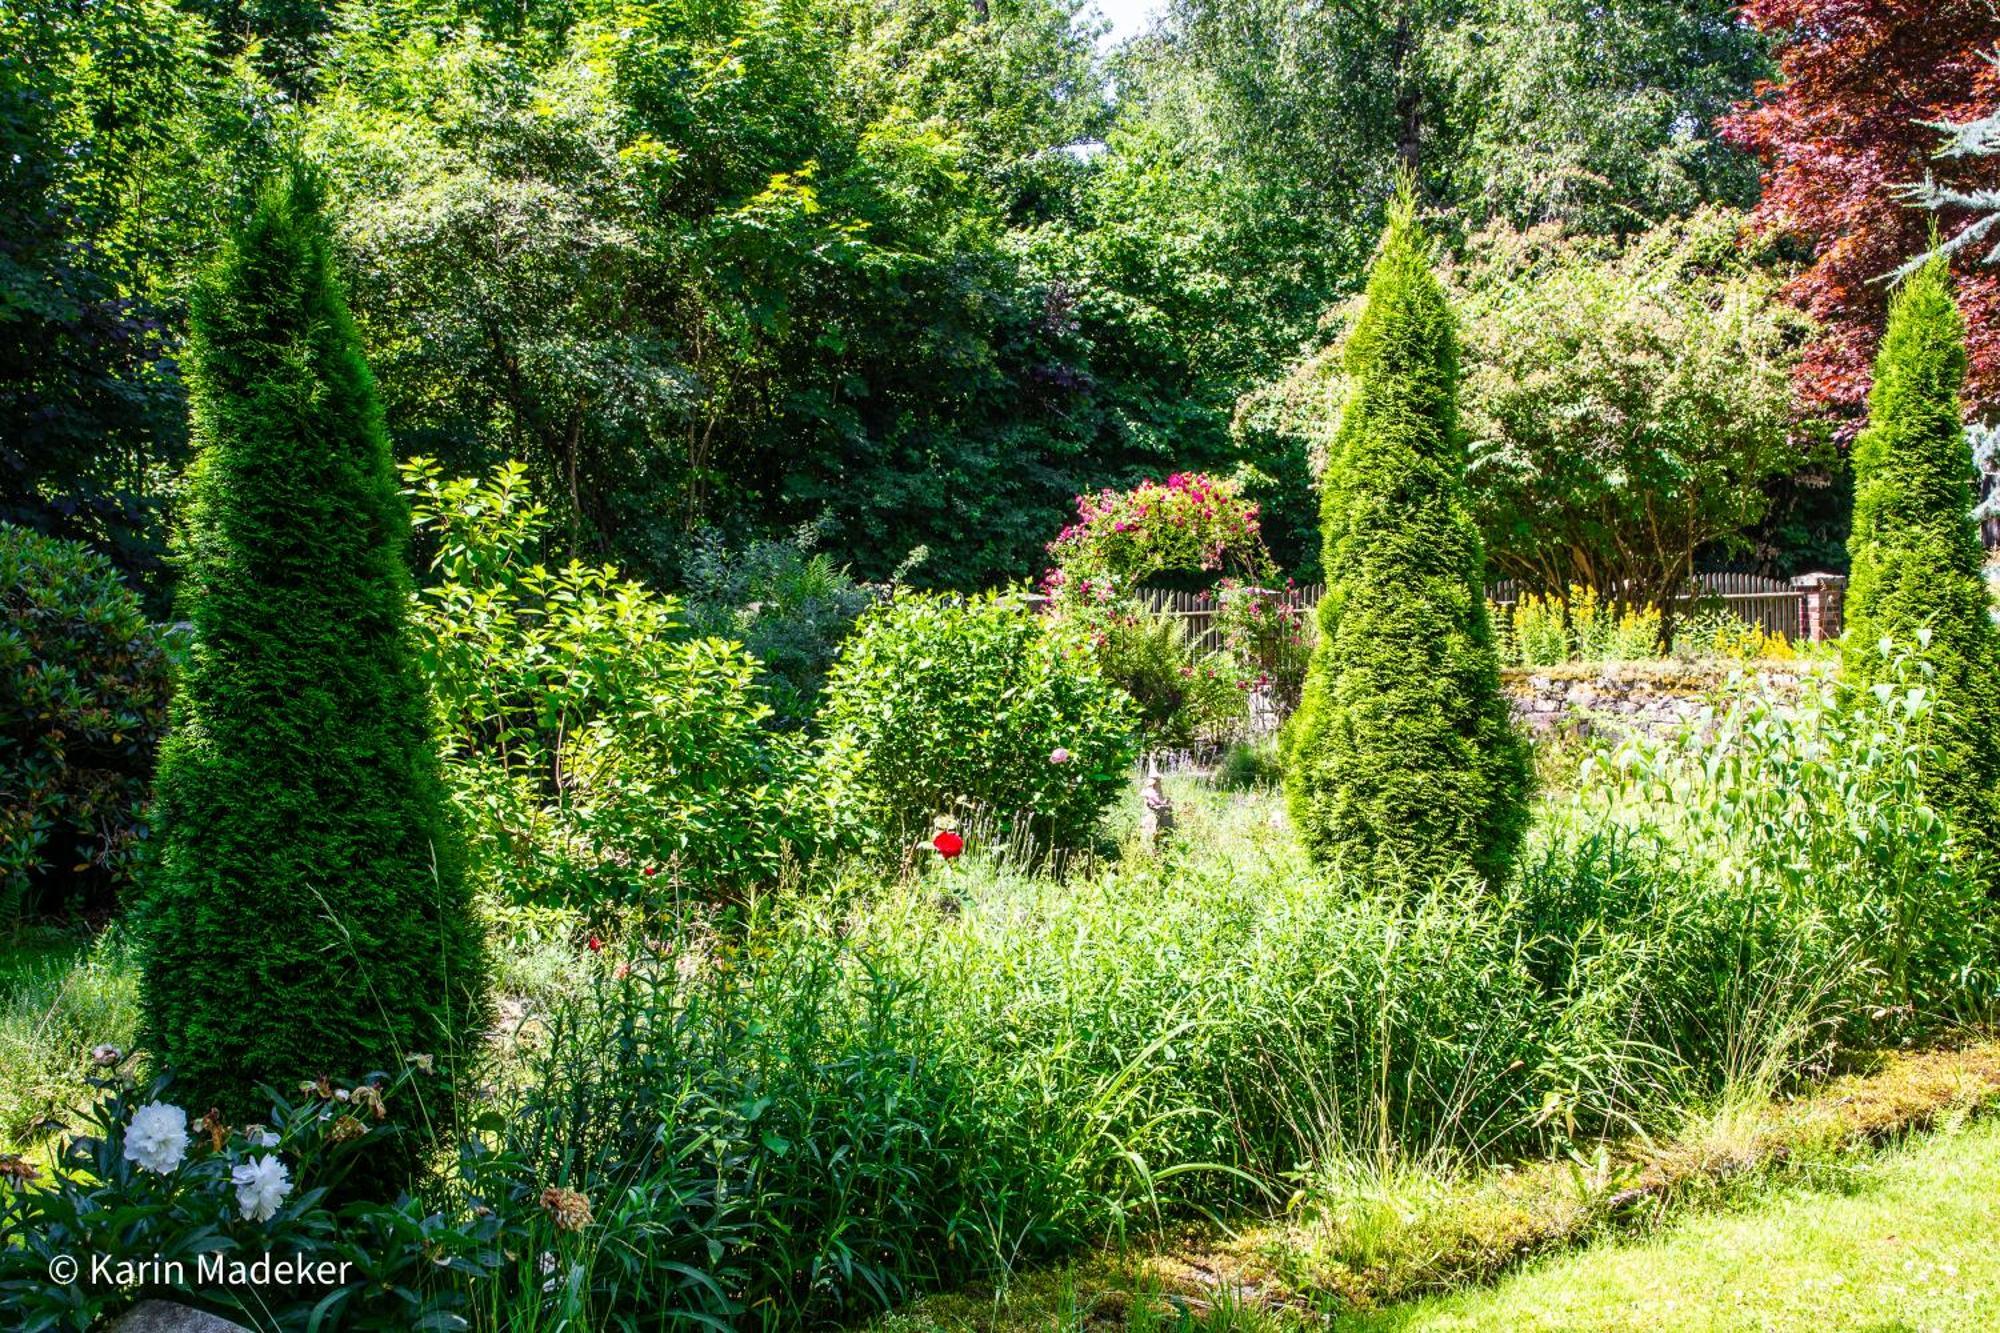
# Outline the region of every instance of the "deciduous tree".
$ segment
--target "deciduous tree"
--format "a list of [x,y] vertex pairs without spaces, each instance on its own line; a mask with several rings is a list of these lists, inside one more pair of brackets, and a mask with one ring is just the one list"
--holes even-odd
[[[1788,296],[1822,323],[1824,331],[1799,366],[1798,381],[1805,404],[1858,415],[1868,392],[1871,366],[1887,314],[1890,274],[1927,247],[1932,215],[1909,207],[1902,188],[1931,174],[1961,188],[2000,181],[2000,159],[1934,160],[1938,136],[1925,122],[1969,120],[1988,112],[2000,96],[2000,72],[1986,58],[2000,39],[2000,10],[1982,0],[1747,0],[1743,15],[1774,40],[1780,74],[1723,124],[1726,137],[1756,153],[1766,168],[1764,192],[1752,215],[1753,225],[1809,246],[1812,263],[1788,286]],[[2000,272],[1979,269],[1969,253],[1959,260],[1958,298],[1967,316],[1970,399],[1978,410],[2000,403]]]

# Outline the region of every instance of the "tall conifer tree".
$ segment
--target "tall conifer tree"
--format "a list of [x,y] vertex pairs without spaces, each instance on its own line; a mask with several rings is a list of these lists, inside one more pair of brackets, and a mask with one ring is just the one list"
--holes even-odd
[[1430,264],[1408,187],[1400,193],[1369,277],[1365,307],[1343,352],[1349,392],[1323,481],[1322,522],[1327,589],[1319,608],[1321,633],[1287,749],[1287,799],[1294,823],[1314,858],[1360,873],[1412,882],[1470,869],[1492,882],[1503,878],[1524,827],[1531,776],[1529,753],[1499,687],[1497,658],[1484,595],[1484,554],[1465,486],[1466,452],[1457,421],[1458,358],[1452,311]]
[[193,630],[156,776],[162,858],[141,917],[146,935],[143,996],[148,1046],[179,1074],[184,1101],[257,1114],[256,1086],[391,1068],[406,1054],[444,1052],[483,1019],[483,958],[428,725],[428,705],[405,625],[411,587],[405,556],[409,529],[372,380],[336,280],[317,178],[299,167],[268,186],[244,231],[205,275],[193,300],[188,366],[197,457],[187,477],[178,612]]
[[1883,639],[1910,650],[1926,630],[1938,710],[1932,733],[1938,756],[1928,779],[1932,802],[1982,836],[2000,825],[2000,633],[1991,620],[1982,572],[1983,553],[1973,512],[1975,476],[1963,429],[1963,396],[1967,365],[1963,318],[1954,303],[1944,259],[1936,255],[1912,274],[1891,301],[1887,331],[1874,366],[1867,424],[1854,444],[1855,501],[1843,671],[1850,682],[1875,684],[1892,665],[1878,647]]

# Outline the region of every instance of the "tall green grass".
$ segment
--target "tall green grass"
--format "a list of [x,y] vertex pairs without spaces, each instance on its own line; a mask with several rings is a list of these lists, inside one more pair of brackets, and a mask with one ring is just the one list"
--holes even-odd
[[[1061,882],[974,859],[894,886],[793,895],[754,906],[741,928],[680,940],[551,1017],[501,1115],[507,1147],[532,1164],[537,1181],[581,1188],[636,1231],[596,1250],[572,1313],[603,1327],[646,1324],[660,1310],[776,1326],[886,1307],[923,1288],[995,1271],[1181,1213],[1277,1207],[1320,1161],[1367,1146],[1421,1144],[1427,1154],[1484,1155],[1539,1146],[1551,1133],[1549,1089],[1561,1086],[1567,1119],[1602,1119],[1613,1104],[1603,1091],[1643,1079],[1650,1054],[1567,1011],[1577,998],[1536,978],[1531,936],[1469,879],[1414,898],[1365,892],[1312,871],[1270,820],[1275,801],[1208,804],[1184,792],[1182,837],[1166,853]],[[521,1299],[538,1308],[556,1298],[524,1284]]]
[[750,903],[741,921],[664,940],[553,1013],[496,1122],[537,1179],[590,1193],[607,1228],[554,1294],[519,1283],[522,1307],[610,1327],[651,1326],[666,1314],[773,1328],[861,1314],[908,1295],[1181,1215],[1352,1205],[1357,1183],[1525,1153],[1587,1153],[1597,1135],[1657,1125],[1806,1073],[1836,1042],[1894,1038],[1979,1013],[1990,995],[1992,944],[1975,866],[1921,799],[1929,701],[1915,680],[1910,689],[1788,703],[1745,697],[1676,739],[1596,754],[1577,791],[1546,807],[1520,873],[1501,892],[1449,881],[1415,894],[1381,892],[1316,871],[1296,851],[1270,798],[1221,797],[1181,787],[1182,827],[1162,853],[1078,866],[1068,878],[1026,873],[1019,857],[979,852],[894,884],[840,883]]
[[[472,1116],[483,1191],[500,1171],[521,1214],[551,1185],[587,1194],[595,1220],[579,1234],[543,1222],[500,1273],[469,1292],[481,1328],[795,1327],[859,1317],[936,1288],[1181,1217],[1297,1209],[1334,1218],[1362,1245],[1437,1174],[1522,1153],[1594,1158],[1601,1135],[1673,1126],[1808,1075],[1837,1043],[1898,1039],[1989,1012],[1994,948],[1980,864],[1923,802],[1930,702],[1919,671],[1901,686],[1840,698],[1820,684],[1795,704],[1746,695],[1674,738],[1594,752],[1573,790],[1546,802],[1516,875],[1497,890],[1458,880],[1392,893],[1314,869],[1296,849],[1274,793],[1228,794],[1176,779],[1180,827],[1163,848],[1053,860],[973,826],[967,855],[889,883],[836,875],[735,906],[661,912],[595,954],[568,942],[562,921],[509,917],[506,977],[526,1016]],[[16,986],[0,1004],[0,1130],[18,1136],[75,1092],[89,1046],[129,1037],[132,982],[115,939],[78,964]],[[448,1187],[427,1207],[464,1208]]]
[[130,1046],[138,1024],[136,972],[125,937],[115,931],[82,950],[41,951],[0,977],[0,1151],[24,1148],[36,1137],[39,1125],[87,1101],[89,1091],[83,1080],[90,1071],[90,1052],[99,1045]]

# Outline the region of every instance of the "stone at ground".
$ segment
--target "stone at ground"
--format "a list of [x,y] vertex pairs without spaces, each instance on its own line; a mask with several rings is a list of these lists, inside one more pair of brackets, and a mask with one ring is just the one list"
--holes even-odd
[[173,1303],[159,1300],[148,1300],[142,1302],[105,1327],[105,1333],[250,1333],[247,1327],[215,1315]]

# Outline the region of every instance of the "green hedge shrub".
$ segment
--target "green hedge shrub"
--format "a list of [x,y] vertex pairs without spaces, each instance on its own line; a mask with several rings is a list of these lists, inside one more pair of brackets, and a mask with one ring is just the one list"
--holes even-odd
[[935,816],[969,805],[1045,846],[1070,847],[1086,843],[1102,813],[1124,787],[1138,744],[1130,703],[1104,676],[1087,641],[1032,610],[1020,594],[984,594],[972,597],[906,592],[864,616],[830,674],[823,720],[822,763],[830,806],[857,820],[867,841],[900,845],[927,833]]
[[1322,485],[1327,589],[1318,607],[1320,631],[1299,712],[1287,733],[1286,777],[1289,809],[1313,858],[1365,875],[1420,880],[1470,869],[1491,882],[1503,879],[1526,825],[1532,761],[1499,687],[1497,653],[1484,595],[1484,556],[1465,488],[1465,445],[1457,424],[1458,361],[1452,312],[1430,265],[1407,188],[1397,201],[1367,285],[1366,306],[1345,347],[1348,396]]
[[145,808],[156,749],[165,727],[169,682],[161,635],[108,559],[82,546],[0,522],[0,929],[25,909],[43,912],[108,907],[127,886],[146,846]]
[[178,609],[193,631],[157,773],[161,863],[142,905],[144,1041],[193,1104],[245,1115],[261,1109],[255,1090],[330,1071],[397,1068],[407,1053],[449,1054],[485,1027],[484,960],[429,726],[429,707],[409,632],[408,513],[399,496],[372,380],[335,278],[317,182],[300,168],[266,186],[253,216],[195,290],[188,364],[197,454],[186,487]]
[[1885,638],[1906,649],[1927,635],[1925,654],[1940,701],[1935,724],[1939,754],[1929,773],[1933,801],[1967,828],[1988,831],[2000,823],[2000,635],[1989,616],[1981,569],[1983,553],[1973,512],[1974,471],[1964,443],[1962,395],[1967,364],[1964,323],[1953,302],[1942,258],[1917,270],[1894,297],[1869,399],[1869,421],[1854,444],[1855,497],[1844,667],[1848,679],[1863,686],[1875,683],[1891,662],[1877,648]]
[[545,566],[537,557],[549,518],[527,493],[527,471],[513,462],[482,479],[445,479],[429,460],[414,460],[404,470],[420,535],[435,548],[432,583],[419,594],[415,613],[423,667],[435,698],[449,781],[466,823],[476,881],[513,902],[561,903],[586,908],[685,885],[704,895],[770,880],[788,855],[811,843],[813,819],[801,791],[808,754],[799,736],[773,733],[755,659],[732,641],[684,634],[679,603],[600,565]]

